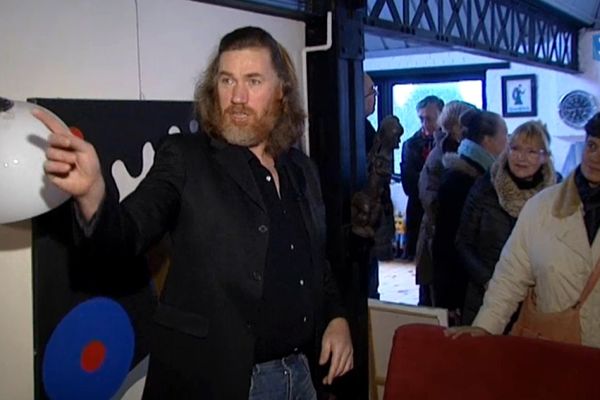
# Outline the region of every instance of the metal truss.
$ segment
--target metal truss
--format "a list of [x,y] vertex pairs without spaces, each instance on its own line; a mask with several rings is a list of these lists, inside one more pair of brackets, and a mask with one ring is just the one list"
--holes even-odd
[[525,1],[477,0],[369,0],[366,21],[366,30],[380,35],[401,38],[411,37],[432,43],[461,47],[466,50],[526,63],[572,71],[578,70],[577,48],[578,34],[578,26],[565,18],[560,18]]

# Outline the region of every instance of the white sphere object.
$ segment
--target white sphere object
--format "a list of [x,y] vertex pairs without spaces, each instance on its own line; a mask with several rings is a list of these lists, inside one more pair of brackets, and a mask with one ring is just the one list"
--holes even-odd
[[45,152],[48,146],[47,139],[50,133],[49,129],[30,113],[33,109],[42,107],[26,102],[12,101],[0,97],[0,224],[8,223],[31,218],[48,211],[58,206],[68,199],[69,195],[57,187],[45,176],[43,167],[45,160]]

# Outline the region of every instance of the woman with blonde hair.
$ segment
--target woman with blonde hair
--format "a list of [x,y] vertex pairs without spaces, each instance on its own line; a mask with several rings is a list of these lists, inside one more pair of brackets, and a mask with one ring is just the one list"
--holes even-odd
[[545,188],[555,184],[556,178],[549,146],[550,137],[545,126],[540,121],[529,121],[517,127],[509,139],[509,145],[492,166],[489,172],[477,181],[471,189],[466,200],[456,238],[456,246],[460,260],[468,275],[468,283],[462,317],[462,324],[471,324],[481,305],[487,284],[493,274],[495,265],[499,258],[501,250],[509,236],[526,201]]

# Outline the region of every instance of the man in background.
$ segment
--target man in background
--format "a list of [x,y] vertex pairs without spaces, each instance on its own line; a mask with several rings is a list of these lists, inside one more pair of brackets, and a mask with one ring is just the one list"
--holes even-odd
[[[372,79],[367,73],[364,73],[364,102],[365,124],[365,158],[368,163],[368,155],[373,145],[373,142],[377,133],[375,129],[369,120],[368,117],[374,113],[375,111],[377,92]],[[378,290],[379,282],[379,275],[378,260],[372,247],[371,249],[369,258],[367,288],[369,298],[379,299],[379,294]]]
[[426,159],[434,145],[435,133],[439,131],[438,118],[444,106],[443,100],[433,95],[424,98],[417,103],[416,110],[422,127],[402,145],[401,180],[403,189],[408,198],[405,216],[405,245],[402,259],[413,262],[414,259],[421,221],[424,211],[419,197],[418,184],[419,176]]
[[376,134],[376,130],[371,123],[368,118],[370,116],[375,112],[376,99],[378,94],[373,81],[371,77],[366,73],[364,73],[364,103],[365,125],[365,151],[367,155],[373,145],[373,141]]
[[[393,170],[393,150],[398,147],[399,141],[403,131],[398,119],[390,115],[381,121],[377,133],[372,126],[369,120],[365,118],[365,137],[367,156],[367,166],[368,180],[365,190],[373,189],[377,205],[377,215],[372,216],[375,220],[373,225],[372,244],[369,254],[368,277],[368,297],[376,299],[380,297],[378,290],[379,282],[379,261],[393,259],[393,242],[395,235],[393,204],[391,198],[390,181]],[[364,94],[365,117],[374,114],[377,92],[370,76],[364,73]]]

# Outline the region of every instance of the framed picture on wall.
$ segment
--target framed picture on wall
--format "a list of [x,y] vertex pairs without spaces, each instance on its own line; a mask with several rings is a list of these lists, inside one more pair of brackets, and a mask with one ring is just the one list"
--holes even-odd
[[516,117],[537,116],[537,89],[536,76],[532,74],[527,75],[522,75],[504,76],[501,78],[502,92],[502,113],[504,117]]

